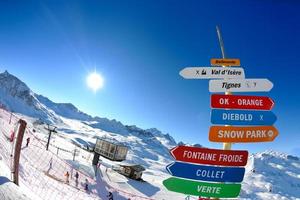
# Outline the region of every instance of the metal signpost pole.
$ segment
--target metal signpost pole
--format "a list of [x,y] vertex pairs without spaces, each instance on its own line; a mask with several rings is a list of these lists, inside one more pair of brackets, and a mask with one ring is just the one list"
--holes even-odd
[[[225,59],[226,55],[225,57],[225,52],[224,45],[220,30],[218,26],[216,26],[217,33],[218,37],[221,50],[222,54],[222,58]],[[223,149],[226,150],[231,150],[232,144],[230,143],[223,143]],[[231,93],[229,92],[225,92],[225,95],[231,95]],[[218,200],[218,199],[219,198],[215,199]],[[227,66],[222,66],[225,67]]]
[[[217,32],[220,45],[223,59],[225,59],[226,56],[225,55],[224,43],[223,42],[220,30],[218,26],[216,26],[216,28]],[[223,149],[226,150],[231,150],[232,144],[233,143],[223,143]],[[225,95],[230,95],[233,93],[229,92],[225,92]],[[227,66],[222,66],[225,67]]]

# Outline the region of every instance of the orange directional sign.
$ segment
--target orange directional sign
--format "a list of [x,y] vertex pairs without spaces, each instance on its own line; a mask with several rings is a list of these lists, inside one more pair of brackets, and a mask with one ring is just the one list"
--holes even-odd
[[241,143],[262,142],[266,142],[273,141],[278,135],[278,131],[275,127],[271,126],[260,126],[246,127],[224,126],[212,126],[210,129],[209,135],[209,139],[211,142],[215,142],[236,143]]
[[212,58],[211,61],[211,65],[216,66],[240,66],[240,60],[238,59],[220,59]]

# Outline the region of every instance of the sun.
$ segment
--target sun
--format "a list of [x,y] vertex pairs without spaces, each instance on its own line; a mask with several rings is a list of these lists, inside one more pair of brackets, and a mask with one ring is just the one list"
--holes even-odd
[[104,80],[102,76],[96,72],[94,72],[90,73],[87,77],[86,82],[87,80],[87,86],[93,90],[95,92],[96,92],[103,87],[104,83]]

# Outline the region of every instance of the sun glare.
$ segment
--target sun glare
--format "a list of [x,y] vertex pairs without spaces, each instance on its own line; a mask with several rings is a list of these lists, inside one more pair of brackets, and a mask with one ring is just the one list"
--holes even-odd
[[95,92],[103,87],[104,83],[104,80],[102,76],[96,72],[92,72],[94,73],[89,74],[87,78],[87,83],[88,87],[92,89]]

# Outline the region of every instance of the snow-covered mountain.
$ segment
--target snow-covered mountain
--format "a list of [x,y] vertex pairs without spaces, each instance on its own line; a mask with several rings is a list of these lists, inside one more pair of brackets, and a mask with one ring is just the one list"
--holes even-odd
[[33,91],[23,82],[16,77],[12,75],[5,71],[4,73],[0,73],[0,101],[1,105],[14,112],[21,113],[25,115],[41,119],[47,123],[55,123],[61,121],[59,117],[52,111],[48,109],[45,105],[40,102]]
[[47,98],[48,97],[43,97],[45,96],[35,94],[35,97],[43,104],[48,108],[55,112],[55,113],[59,115],[67,118],[76,119],[84,121],[88,121],[92,119],[93,118],[85,113],[84,113],[77,109],[73,104],[69,103],[55,103]]
[[149,141],[158,143],[164,148],[170,148],[176,145],[175,140],[168,134],[164,134],[155,128],[145,130],[133,125],[131,126],[125,125],[115,119],[111,120],[99,117],[93,117],[79,110],[71,103],[56,103],[44,96],[36,94],[23,82],[19,79],[6,71],[4,73],[0,73],[0,104],[13,112],[20,113],[30,117],[37,118],[42,122],[54,124],[63,123],[62,118],[73,119],[82,121],[88,126],[121,135],[134,135]]

